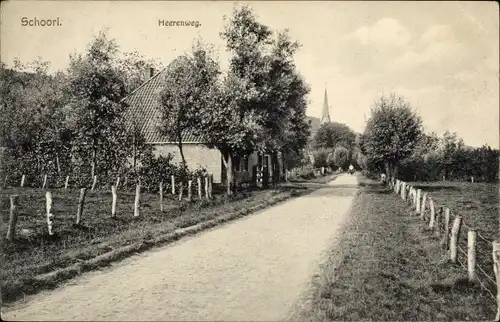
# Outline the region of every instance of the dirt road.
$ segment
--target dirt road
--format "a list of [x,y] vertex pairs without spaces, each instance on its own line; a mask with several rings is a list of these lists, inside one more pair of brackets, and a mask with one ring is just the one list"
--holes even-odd
[[302,197],[285,202],[250,216],[161,248],[123,260],[110,268],[86,274],[59,288],[30,297],[27,301],[2,310],[3,320],[163,320],[268,320],[282,320],[286,318],[294,303],[306,289],[332,238],[337,235],[351,204],[357,183],[356,177],[344,174],[321,189]]

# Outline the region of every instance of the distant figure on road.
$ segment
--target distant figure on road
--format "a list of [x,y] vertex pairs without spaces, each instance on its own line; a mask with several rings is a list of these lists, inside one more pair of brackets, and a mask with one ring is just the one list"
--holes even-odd
[[383,173],[381,175],[381,184],[385,185],[386,183],[386,175],[387,174]]
[[350,175],[354,174],[355,171],[353,165],[352,164],[350,165],[348,170],[349,174],[352,174]]

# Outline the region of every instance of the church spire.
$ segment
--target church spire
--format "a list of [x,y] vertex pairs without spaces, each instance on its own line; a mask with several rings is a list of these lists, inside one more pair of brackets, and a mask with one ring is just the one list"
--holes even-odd
[[323,107],[322,116],[320,122],[320,124],[329,123],[331,122],[329,111],[329,108],[327,95],[326,82],[325,84],[325,90]]

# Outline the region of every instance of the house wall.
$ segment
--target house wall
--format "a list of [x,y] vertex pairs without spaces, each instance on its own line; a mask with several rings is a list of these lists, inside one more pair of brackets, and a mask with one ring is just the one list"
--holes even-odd
[[[183,146],[183,152],[188,167],[193,170],[199,167],[206,168],[208,172],[213,174],[214,183],[221,183],[221,153],[215,149],[210,149],[200,144],[185,143]],[[156,156],[160,155],[165,156],[169,153],[172,154],[174,162],[181,162],[181,158],[178,146],[174,144],[153,144],[154,148],[154,152]]]

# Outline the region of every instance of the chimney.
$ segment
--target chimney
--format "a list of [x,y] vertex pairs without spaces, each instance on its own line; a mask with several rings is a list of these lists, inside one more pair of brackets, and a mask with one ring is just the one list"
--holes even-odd
[[154,76],[154,68],[150,67],[146,68],[146,80],[148,80],[152,77]]

